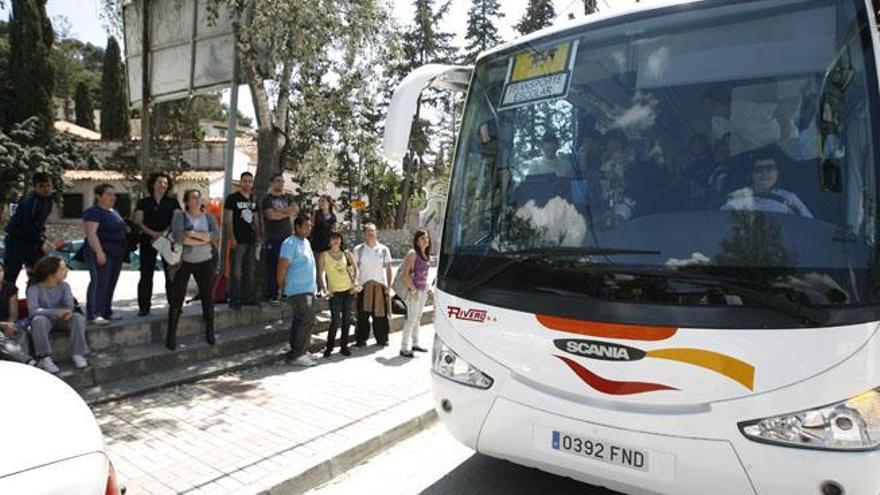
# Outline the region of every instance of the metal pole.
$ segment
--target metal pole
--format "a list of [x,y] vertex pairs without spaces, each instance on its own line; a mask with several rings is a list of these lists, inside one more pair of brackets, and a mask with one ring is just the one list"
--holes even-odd
[[146,181],[147,173],[151,167],[151,133],[150,100],[151,87],[149,64],[151,39],[150,0],[142,0],[141,4],[142,10],[142,79],[141,134],[141,183],[143,187]]
[[[234,63],[229,110],[226,150],[226,159],[224,180],[223,197],[221,201],[225,202],[225,199],[231,194],[233,175],[233,170],[235,151],[235,140],[237,133],[237,114],[239,75],[240,70],[238,57],[234,55]],[[225,211],[221,214],[220,229],[221,234],[220,265],[220,272],[225,274],[226,254],[228,239],[231,233],[226,231],[224,219]]]

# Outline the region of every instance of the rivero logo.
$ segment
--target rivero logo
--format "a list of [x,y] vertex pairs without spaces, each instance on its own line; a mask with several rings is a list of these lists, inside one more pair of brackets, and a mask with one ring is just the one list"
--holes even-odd
[[483,323],[487,321],[494,321],[494,318],[489,318],[487,310],[477,309],[466,309],[456,306],[447,306],[447,316],[451,319],[455,319]]
[[589,340],[573,339],[559,339],[554,341],[555,346],[559,349],[568,353],[588,358],[601,360],[614,361],[635,361],[645,357],[645,351],[632,347],[612,343]]

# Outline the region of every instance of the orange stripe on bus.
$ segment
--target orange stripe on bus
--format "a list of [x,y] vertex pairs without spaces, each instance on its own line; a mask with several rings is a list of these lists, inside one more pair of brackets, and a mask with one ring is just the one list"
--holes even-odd
[[538,314],[537,319],[541,324],[551,329],[559,331],[583,335],[616,339],[622,339],[648,341],[658,341],[668,339],[675,335],[677,331],[677,327],[617,324],[571,319]]

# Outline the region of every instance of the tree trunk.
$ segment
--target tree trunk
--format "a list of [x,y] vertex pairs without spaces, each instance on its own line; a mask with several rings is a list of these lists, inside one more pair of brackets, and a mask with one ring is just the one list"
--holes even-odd
[[273,127],[267,128],[262,127],[258,129],[257,139],[258,149],[258,159],[254,185],[257,196],[261,196],[267,192],[270,184],[271,177],[275,174],[281,172],[281,155],[285,144],[286,138],[279,130]]

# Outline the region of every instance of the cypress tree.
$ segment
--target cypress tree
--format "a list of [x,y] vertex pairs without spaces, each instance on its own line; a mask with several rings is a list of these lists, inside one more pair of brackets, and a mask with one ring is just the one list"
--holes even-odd
[[87,86],[84,82],[80,81],[76,87],[74,101],[76,121],[77,125],[91,130],[95,130],[94,117],[94,111],[89,90]]
[[500,10],[500,3],[496,0],[474,0],[469,11],[465,38],[466,42],[465,48],[466,52],[465,59],[466,63],[473,63],[479,53],[501,43],[502,39],[496,27],[493,22],[493,18],[501,18],[506,16]]
[[54,103],[52,97],[54,86],[54,67],[50,58],[50,46],[46,42],[47,36],[45,31],[48,26],[50,34],[47,38],[51,39],[51,27],[44,10],[45,3],[41,0],[12,0],[12,14],[9,25],[10,33],[10,57],[9,70],[14,96],[13,121],[21,122],[34,116],[39,119],[37,140],[47,143],[52,132],[54,120]]
[[100,131],[103,140],[126,140],[129,136],[129,130],[128,107],[125,86],[124,74],[119,45],[114,37],[110,37],[105,51],[101,87],[101,114]]
[[554,7],[551,0],[529,0],[527,10],[523,17],[515,28],[522,36],[541,29],[550,25],[556,16]]

